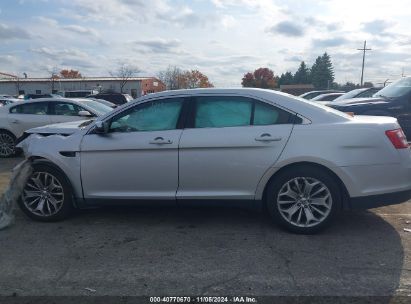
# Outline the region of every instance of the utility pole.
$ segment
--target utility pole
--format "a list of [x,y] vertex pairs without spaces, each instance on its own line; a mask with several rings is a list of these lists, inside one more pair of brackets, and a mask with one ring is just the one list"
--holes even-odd
[[368,42],[364,41],[364,45],[362,49],[356,49],[362,51],[363,51],[362,69],[361,78],[361,88],[363,85],[363,79],[364,73],[365,57],[366,51],[369,51],[373,49],[368,48],[367,50],[366,45],[366,43]]

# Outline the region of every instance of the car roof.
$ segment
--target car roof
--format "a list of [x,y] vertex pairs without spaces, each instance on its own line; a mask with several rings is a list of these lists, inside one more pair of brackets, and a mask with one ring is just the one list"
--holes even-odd
[[332,111],[329,107],[318,105],[317,103],[308,101],[302,98],[285,93],[273,90],[254,88],[205,88],[201,89],[190,89],[166,91],[159,92],[146,95],[129,102],[115,109],[111,112],[103,116],[102,119],[115,115],[120,112],[137,104],[146,102],[154,99],[188,97],[195,96],[237,95],[243,97],[255,98],[271,104],[279,106],[292,112],[301,114],[307,117],[315,117],[316,121],[320,121],[324,122],[331,121],[346,120],[348,116],[338,111]]

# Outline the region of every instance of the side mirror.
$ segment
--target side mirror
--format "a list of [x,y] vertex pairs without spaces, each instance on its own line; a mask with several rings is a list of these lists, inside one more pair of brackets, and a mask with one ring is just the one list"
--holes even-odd
[[88,111],[83,110],[78,112],[78,116],[85,117],[92,117],[93,115]]
[[98,134],[107,134],[109,130],[109,124],[107,122],[101,121],[96,121],[94,131],[93,133]]

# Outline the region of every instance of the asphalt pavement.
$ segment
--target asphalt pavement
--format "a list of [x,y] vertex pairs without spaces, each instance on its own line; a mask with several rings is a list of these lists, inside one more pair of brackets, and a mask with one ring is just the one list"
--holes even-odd
[[[411,232],[406,232],[403,228],[411,228],[411,203],[404,204],[367,211],[346,212],[338,217],[334,225],[321,234],[308,236],[290,234],[273,225],[267,217],[257,212],[233,208],[169,208],[162,207],[110,208],[82,211],[69,220],[57,223],[38,223],[29,219],[16,209],[16,220],[13,226],[0,232],[0,296],[67,296],[90,295],[96,296],[175,295],[329,295],[357,296],[370,295],[378,296],[411,295],[411,267],[410,263],[411,243]],[[8,180],[9,171],[20,159],[0,160],[0,191],[4,190]]]

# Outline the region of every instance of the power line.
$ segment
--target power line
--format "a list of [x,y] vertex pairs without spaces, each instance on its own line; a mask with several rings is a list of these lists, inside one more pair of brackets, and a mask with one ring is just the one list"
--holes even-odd
[[369,48],[367,50],[366,45],[366,43],[368,42],[364,41],[364,45],[362,49],[356,49],[362,51],[363,51],[362,69],[361,78],[361,86],[363,86],[364,67],[365,63],[365,57],[366,51],[370,51],[373,49]]

